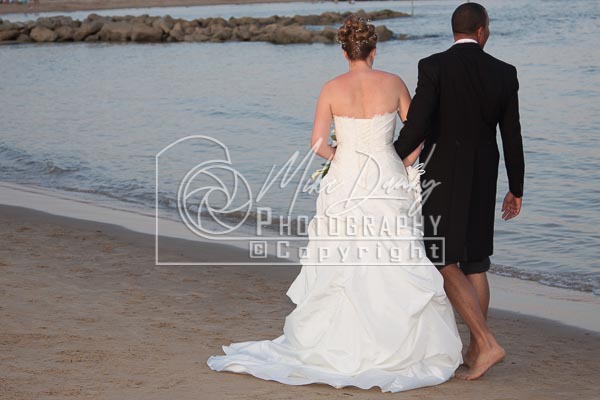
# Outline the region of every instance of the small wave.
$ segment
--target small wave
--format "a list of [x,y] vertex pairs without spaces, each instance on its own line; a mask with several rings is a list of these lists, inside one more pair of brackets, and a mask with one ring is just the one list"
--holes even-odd
[[600,275],[592,275],[572,273],[566,274],[553,273],[520,269],[510,266],[496,264],[492,264],[490,271],[495,274],[510,277],[517,278],[523,280],[534,281],[549,286],[562,288],[592,293],[596,295],[600,295]]
[[76,167],[61,167],[56,165],[51,161],[46,161],[46,172],[49,174],[54,174],[58,175],[72,172],[76,172],[80,170],[80,168]]
[[423,35],[401,35],[403,40],[417,40],[430,39],[434,39],[444,37],[447,35],[437,34],[425,34]]
[[592,65],[581,65],[583,66],[579,66],[580,71],[584,73],[595,74],[599,72],[600,70],[600,69],[598,66]]
[[34,174],[61,175],[81,171],[82,165],[66,165],[67,162],[59,164],[55,161],[51,160],[46,157],[34,156],[23,150],[5,145],[0,145],[0,168],[6,172],[28,172]]
[[63,191],[72,192],[95,196],[99,196],[127,203],[131,203],[141,205],[149,205],[149,202],[134,195],[129,195],[133,192],[126,187],[114,188],[91,188],[89,189],[80,187],[64,186],[59,185],[55,188]]

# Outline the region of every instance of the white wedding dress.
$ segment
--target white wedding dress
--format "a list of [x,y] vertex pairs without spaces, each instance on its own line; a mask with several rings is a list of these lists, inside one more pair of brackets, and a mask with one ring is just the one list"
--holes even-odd
[[[226,355],[210,357],[207,362],[212,370],[252,374],[259,378],[294,385],[324,383],[336,387],[354,386],[365,389],[377,386],[383,391],[395,392],[444,383],[462,362],[462,347],[451,305],[444,292],[442,276],[425,256],[419,224],[409,214],[412,205],[420,215],[419,171],[410,167],[405,169],[392,144],[396,123],[396,113],[389,112],[367,119],[333,116],[338,145],[329,172],[321,181],[315,218],[308,225],[309,241],[301,270],[286,293],[297,307],[286,317],[282,335],[273,340],[249,341],[222,346]],[[390,226],[387,235],[383,225]]]

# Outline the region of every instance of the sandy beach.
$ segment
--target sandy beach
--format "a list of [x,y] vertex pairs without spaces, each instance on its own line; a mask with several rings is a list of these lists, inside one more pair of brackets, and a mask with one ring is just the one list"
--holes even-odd
[[[372,399],[378,397],[429,399],[594,399],[600,387],[597,380],[600,333],[566,326],[558,322],[492,309],[489,323],[508,352],[507,360],[476,382],[452,380],[440,386],[394,395],[381,395],[376,387],[366,392],[352,387],[338,390],[322,385],[287,387],[245,375],[212,372],[204,363],[210,355],[221,354],[221,346],[230,342],[274,338],[280,335],[285,317],[294,306],[284,293],[298,271],[298,267],[209,267],[154,266],[154,237],[107,224],[72,219],[18,207],[0,206],[0,316],[0,394],[3,399],[89,398],[102,399],[292,399],[341,398]],[[166,239],[164,250],[174,257],[202,257],[208,260],[222,258],[225,253],[244,259],[246,252],[224,245],[204,245],[178,239]],[[465,326],[460,324],[461,333],[466,340]]]
[[161,7],[194,6],[225,4],[244,4],[261,3],[284,2],[293,2],[299,0],[41,0],[36,5],[31,1],[29,5],[15,4],[0,4],[0,14],[19,13],[30,13],[47,12],[70,11],[113,9],[136,8]]

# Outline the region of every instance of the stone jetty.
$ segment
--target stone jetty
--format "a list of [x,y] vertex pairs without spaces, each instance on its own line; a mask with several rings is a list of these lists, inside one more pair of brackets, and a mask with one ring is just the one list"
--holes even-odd
[[[176,19],[169,16],[102,16],[92,13],[82,21],[75,20],[67,16],[41,17],[34,21],[14,22],[0,19],[0,43],[53,42],[140,42],[156,43],[163,42],[198,42],[259,41],[277,44],[310,43],[332,43],[336,42],[337,28],[350,13],[327,12],[319,15],[274,16],[261,18],[246,17],[234,18],[201,18],[192,20]],[[356,13],[373,21],[406,17],[408,14],[390,10],[367,12],[361,10]],[[380,25],[376,27],[380,42],[395,39],[402,39],[406,36],[395,34],[384,25]]]

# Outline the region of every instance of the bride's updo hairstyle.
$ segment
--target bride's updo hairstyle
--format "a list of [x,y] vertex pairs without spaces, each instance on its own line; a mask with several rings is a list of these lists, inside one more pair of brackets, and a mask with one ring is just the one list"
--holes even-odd
[[342,49],[346,51],[350,60],[365,60],[373,49],[376,48],[378,37],[375,31],[375,26],[369,23],[366,19],[355,14],[352,14],[347,17],[342,26],[338,29],[337,40],[341,45]]

